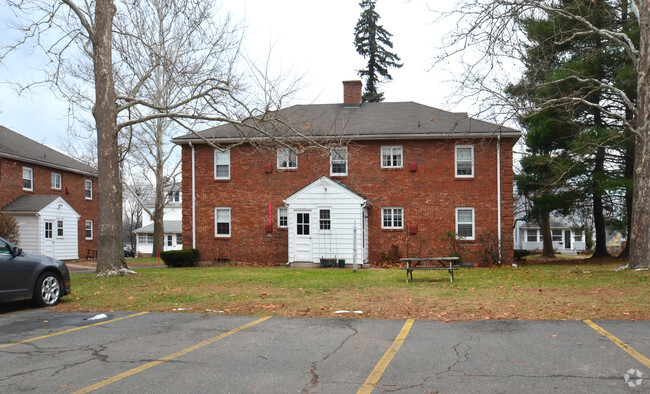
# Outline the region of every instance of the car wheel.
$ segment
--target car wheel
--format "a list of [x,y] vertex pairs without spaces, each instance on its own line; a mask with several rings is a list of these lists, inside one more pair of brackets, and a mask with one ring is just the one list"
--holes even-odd
[[53,306],[57,304],[61,297],[61,282],[57,275],[49,272],[46,272],[39,277],[34,290],[33,301],[37,306]]

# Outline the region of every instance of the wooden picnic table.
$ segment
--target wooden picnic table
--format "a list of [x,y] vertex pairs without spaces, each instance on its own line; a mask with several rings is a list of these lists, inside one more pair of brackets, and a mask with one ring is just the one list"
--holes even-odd
[[[409,283],[409,273],[411,277],[411,281],[413,279],[412,274],[414,270],[447,270],[450,274],[450,281],[454,282],[454,276],[453,271],[460,268],[460,264],[452,264],[460,259],[457,257],[412,257],[408,258],[401,258],[400,261],[405,261],[407,266],[399,269],[406,270],[406,283]],[[429,265],[429,262],[434,262],[438,265]]]

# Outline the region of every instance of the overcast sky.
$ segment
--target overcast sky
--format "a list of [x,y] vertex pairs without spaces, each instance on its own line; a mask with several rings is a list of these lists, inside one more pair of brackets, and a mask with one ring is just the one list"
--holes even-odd
[[[359,79],[356,71],[364,66],[364,60],[354,49],[354,28],[361,11],[357,0],[222,0],[222,10],[231,12],[235,20],[245,21],[247,28],[245,47],[249,55],[264,60],[271,46],[272,65],[302,77],[302,87],[291,104],[304,103],[342,103],[342,80]],[[443,35],[454,26],[444,26],[435,23],[436,15],[428,9],[427,4],[452,3],[452,1],[436,2],[421,0],[378,0],[377,10],[381,17],[380,22],[393,36],[394,51],[405,65],[400,69],[391,69],[393,81],[380,85],[379,90],[384,92],[385,101],[412,101],[438,108],[460,112],[473,112],[471,107],[451,104],[447,99],[454,87],[444,82],[450,77],[441,69],[430,70],[432,59]],[[5,86],[0,86],[0,124],[37,141],[56,148],[66,132],[68,106],[45,88],[20,96]],[[0,80],[28,78],[31,73],[30,50],[23,49],[0,69]],[[0,8],[2,20],[7,18],[6,8]]]

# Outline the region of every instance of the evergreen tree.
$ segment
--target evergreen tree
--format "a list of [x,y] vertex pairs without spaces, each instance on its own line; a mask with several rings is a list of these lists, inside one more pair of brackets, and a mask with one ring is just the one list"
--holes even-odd
[[400,59],[397,55],[388,50],[394,48],[391,40],[392,34],[387,31],[383,26],[378,24],[379,19],[379,15],[375,10],[376,0],[362,0],[359,4],[363,10],[355,28],[355,44],[356,50],[363,58],[368,60],[367,68],[358,71],[359,76],[367,78],[365,90],[362,97],[363,102],[379,102],[384,100],[383,92],[378,92],[379,77],[381,76],[387,80],[393,80],[388,71],[389,67],[401,68],[403,64],[399,63]]

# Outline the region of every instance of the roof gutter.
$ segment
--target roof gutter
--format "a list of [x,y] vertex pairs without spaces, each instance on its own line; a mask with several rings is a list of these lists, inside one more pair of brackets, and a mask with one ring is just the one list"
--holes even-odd
[[65,166],[57,165],[50,162],[37,160],[15,155],[10,154],[4,152],[0,153],[0,157],[2,157],[27,163],[39,165],[60,170],[71,172],[88,176],[97,178],[97,175],[96,173],[80,170]]

